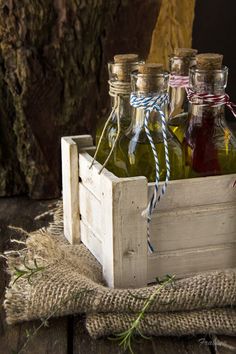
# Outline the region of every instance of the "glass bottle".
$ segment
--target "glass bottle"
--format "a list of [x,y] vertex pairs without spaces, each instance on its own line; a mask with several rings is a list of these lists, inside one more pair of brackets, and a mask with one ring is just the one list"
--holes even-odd
[[[111,97],[111,118],[105,129],[98,151],[96,159],[103,165],[109,154],[117,136],[118,130],[118,117],[120,124],[120,135],[126,130],[130,123],[131,119],[131,108],[129,100],[131,90],[130,77],[130,73],[137,68],[137,65],[142,62],[138,60],[138,54],[122,54],[114,56],[114,62],[108,62],[109,82],[109,93]],[[96,147],[98,145],[103,129],[108,117],[105,117],[98,126],[96,132]],[[113,153],[106,166],[106,167],[111,170],[113,165],[112,161],[114,157]]]
[[172,131],[181,143],[183,142],[184,134],[187,122],[188,114],[188,101],[187,97],[186,88],[188,86],[188,82],[189,68],[196,64],[196,58],[197,50],[189,48],[175,48],[174,54],[170,56],[169,63],[170,70],[169,93],[169,121],[168,123]]
[[225,118],[225,106],[222,104],[208,104],[204,103],[202,96],[195,96],[205,94],[220,95],[224,95],[227,83],[228,67],[221,66],[222,56],[215,54],[202,54],[197,57],[197,67],[190,69],[190,88],[193,92],[193,96],[189,105],[189,119],[184,141],[186,156],[186,177],[200,177],[214,175],[228,174],[236,172],[236,139],[227,125]]
[[[132,113],[132,120],[130,126],[123,136],[120,138],[116,147],[116,159],[114,162],[114,169],[118,176],[146,176],[149,182],[155,181],[156,171],[152,149],[144,128],[145,113],[144,109],[138,108],[133,108]],[[166,94],[168,85],[168,78],[169,76],[167,72],[163,72],[162,65],[147,64],[139,66],[139,70],[135,73],[131,74],[131,81],[132,91],[136,93],[139,97],[147,97]],[[161,127],[161,117],[159,112],[151,111],[148,127],[151,133],[157,151],[160,167],[160,180],[165,180],[166,174],[166,169],[164,145]],[[182,147],[176,138],[167,127],[167,135],[169,155],[171,170],[170,179],[179,179],[184,177],[184,169]],[[161,109],[167,114],[167,103]]]

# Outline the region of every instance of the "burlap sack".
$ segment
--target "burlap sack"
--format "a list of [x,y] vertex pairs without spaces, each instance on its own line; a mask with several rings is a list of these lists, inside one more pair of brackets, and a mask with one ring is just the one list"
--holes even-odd
[[[90,334],[94,337],[120,332],[127,328],[143,306],[147,298],[156,290],[157,286],[148,287],[137,289],[109,289],[103,284],[101,268],[98,262],[83,245],[73,246],[69,245],[63,236],[62,209],[60,205],[55,213],[55,221],[49,228],[40,230],[29,235],[26,240],[24,248],[18,251],[7,252],[8,269],[12,279],[6,291],[5,305],[7,322],[11,324],[21,321],[46,318],[54,316],[62,316],[68,314],[87,313],[87,327]],[[144,334],[169,335],[181,335],[201,333],[236,334],[236,313],[234,307],[236,303],[236,268],[223,271],[215,271],[197,275],[193,277],[177,281],[172,285],[167,286],[160,291],[142,322],[142,330]],[[31,283],[23,277],[15,282],[15,267],[25,270],[25,265],[34,267],[33,261],[36,257],[38,265],[46,268],[31,277]]]

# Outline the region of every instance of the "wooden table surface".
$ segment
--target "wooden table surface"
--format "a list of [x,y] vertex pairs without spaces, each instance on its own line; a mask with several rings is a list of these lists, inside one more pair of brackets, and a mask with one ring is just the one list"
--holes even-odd
[[[20,352],[27,338],[27,331],[36,328],[40,325],[40,321],[37,321],[10,326],[6,325],[4,311],[1,305],[0,312],[0,354],[17,354],[15,353],[33,354],[118,354],[123,352],[116,342],[113,342],[107,339],[92,340],[89,336],[85,329],[83,316],[70,316],[62,318],[49,320],[49,327],[42,327],[39,331],[29,342],[24,350]],[[154,353],[163,354],[229,354],[236,353],[236,337],[216,337],[217,347],[211,344],[213,339],[203,335],[196,337],[185,337],[181,338],[167,337],[156,337],[149,340],[141,340],[134,345],[134,350],[135,354],[150,354]],[[8,225],[18,226],[23,228],[28,231],[34,230],[47,224],[49,220],[48,217],[37,220],[34,220],[35,216],[47,211],[49,207],[55,205],[55,201],[33,201],[26,198],[0,198],[0,253],[12,247],[9,240],[14,231],[9,230]],[[2,303],[4,296],[5,286],[8,282],[4,260],[0,258],[0,294]]]

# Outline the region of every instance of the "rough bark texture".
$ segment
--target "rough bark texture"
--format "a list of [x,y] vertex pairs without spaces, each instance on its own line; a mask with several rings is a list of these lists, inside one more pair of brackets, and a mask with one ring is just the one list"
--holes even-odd
[[84,133],[93,131],[96,120],[107,106],[106,83],[107,78],[105,64],[117,52],[139,52],[144,58],[148,54],[152,31],[156,20],[161,0],[136,0],[132,1],[124,0],[20,0],[0,0],[0,158],[0,196],[27,193],[34,198],[51,198],[60,195],[60,136]]

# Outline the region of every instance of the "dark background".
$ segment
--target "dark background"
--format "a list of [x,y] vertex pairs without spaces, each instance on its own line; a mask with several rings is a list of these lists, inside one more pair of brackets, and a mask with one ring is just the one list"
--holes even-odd
[[[107,91],[107,61],[112,59],[114,54],[128,52],[139,53],[144,60],[149,55],[152,34],[158,15],[162,0],[117,0],[85,1],[76,3],[72,0],[61,1],[41,0],[40,2],[24,0],[4,0],[0,9],[0,196],[8,196],[25,194],[35,199],[43,199],[59,197],[61,193],[60,137],[68,135],[77,135],[85,133],[94,134],[96,123],[102,115],[106,116],[109,108],[109,97]],[[193,28],[193,47],[202,52],[217,52],[224,55],[224,62],[229,68],[228,92],[232,101],[236,102],[236,0],[196,0],[195,17]],[[233,116],[227,111],[227,119],[234,120]]]
[[[193,40],[192,44],[193,48],[197,48],[201,52],[214,52],[224,54],[223,64],[229,67],[229,72],[227,92],[230,96],[232,101],[236,102],[236,0],[196,0],[195,17],[193,28]],[[227,118],[233,119],[231,115],[227,113]]]

